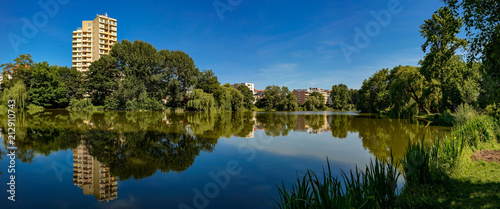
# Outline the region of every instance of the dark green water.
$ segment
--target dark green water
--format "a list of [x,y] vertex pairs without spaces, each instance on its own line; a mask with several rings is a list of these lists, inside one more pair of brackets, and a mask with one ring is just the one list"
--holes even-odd
[[24,113],[16,113],[16,187],[15,202],[8,200],[9,159],[6,140],[8,124],[7,114],[0,115],[0,125],[3,134],[2,138],[0,168],[0,202],[1,208],[197,208],[268,208],[277,191],[273,183],[280,183],[282,179],[289,185],[296,179],[296,173],[303,174],[308,169],[320,172],[327,158],[338,175],[338,169],[353,169],[356,165],[364,167],[374,157],[387,159],[392,152],[396,159],[401,158],[408,140],[427,140],[447,134],[450,128],[415,124],[406,120],[384,119],[374,115],[361,115],[351,112],[231,113],[213,114],[191,113],[131,112],[90,112],[61,110]]

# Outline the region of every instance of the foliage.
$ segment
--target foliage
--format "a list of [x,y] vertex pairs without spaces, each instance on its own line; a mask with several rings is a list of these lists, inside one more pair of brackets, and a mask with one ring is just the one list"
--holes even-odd
[[489,104],[500,101],[500,23],[500,16],[498,12],[500,5],[497,0],[485,0],[481,1],[469,0],[444,0],[445,4],[450,7],[455,15],[463,15],[464,22],[468,40],[471,44],[468,51],[469,61],[480,59],[484,65],[482,66],[483,72],[483,86],[484,90],[483,95],[486,105]]
[[36,104],[31,104],[27,106],[26,109],[31,110],[43,110],[44,108],[45,107],[34,105]]
[[219,90],[221,84],[220,83],[212,70],[203,70],[198,77],[196,82],[195,89],[202,89],[205,93],[209,93],[213,94]]
[[422,73],[425,77],[430,79],[433,78],[441,80],[445,77],[446,72],[444,66],[451,57],[455,55],[455,51],[461,48],[465,48],[467,45],[467,41],[456,36],[460,33],[460,29],[463,25],[463,20],[459,17],[455,17],[449,7],[442,7],[433,14],[431,19],[427,20],[424,20],[424,24],[420,26],[420,33],[426,40],[422,47],[424,54],[429,46],[431,46],[429,52],[421,63],[422,67]]
[[362,87],[359,91],[359,99],[357,105],[358,109],[362,112],[377,113],[388,108],[389,106],[389,95],[388,88],[389,70],[385,68],[379,71],[378,71],[368,79],[363,81]]
[[391,163],[386,163],[376,160],[374,164],[372,160],[369,166],[367,165],[364,172],[356,168],[354,172],[352,170],[347,174],[341,170],[342,177],[342,181],[333,175],[328,161],[327,160],[328,169],[323,171],[323,177],[318,177],[314,172],[310,170],[301,178],[297,175],[297,181],[288,190],[283,181],[281,186],[277,185],[279,197],[274,200],[273,208],[277,208],[282,209],[286,208],[295,209],[299,208],[303,209],[312,208],[383,208],[390,207],[396,196],[396,191],[397,187],[396,183],[399,177],[399,173]]
[[27,93],[25,84],[20,80],[18,80],[16,84],[12,87],[4,90],[3,92],[2,99],[2,103],[5,104],[11,104],[7,102],[10,100],[14,100],[15,101],[15,105],[17,109],[23,109],[27,106],[28,100],[28,93]]
[[[308,99],[306,99],[303,105],[304,108],[308,111],[324,110],[326,107],[324,104],[324,100],[322,95],[316,92],[313,92],[313,93],[309,95]],[[313,94],[316,93],[318,94]]]
[[453,133],[458,137],[464,140],[469,146],[473,147],[477,147],[479,143],[490,142],[495,142],[498,137],[500,136],[499,127],[495,120],[491,116],[481,115],[479,116],[474,116],[466,121],[462,123],[458,123],[459,125],[454,128]]
[[485,108],[486,114],[491,116],[492,117],[497,118],[495,119],[500,120],[500,105],[497,104],[497,103],[493,103],[495,104],[489,105]]
[[[89,71],[87,87],[92,96],[94,105],[103,105],[107,108],[116,109],[125,109],[132,110],[136,109],[151,110],[157,110],[162,109],[161,100],[166,98],[171,107],[177,107],[185,105],[186,99],[186,93],[194,87],[200,71],[195,67],[194,62],[189,55],[181,51],[171,51],[164,49],[159,51],[150,44],[142,41],[136,41],[132,42],[124,40],[119,43],[113,45],[111,52],[92,64]],[[211,76],[209,72],[205,72],[206,75]]]
[[424,77],[420,73],[417,67],[407,66],[399,66],[391,70],[391,74],[395,72],[393,76],[389,90],[390,99],[391,107],[391,112],[395,117],[400,118],[410,118],[418,114],[418,110],[419,108],[425,111],[428,116],[429,112],[425,106],[422,98],[424,86]]
[[274,86],[267,86],[265,90],[265,94],[263,99],[259,100],[256,107],[262,108],[268,111],[272,110],[283,111],[293,111],[297,109],[298,105],[296,101],[295,95],[285,86],[281,87],[273,85]]
[[464,124],[466,123],[478,115],[477,111],[471,106],[465,103],[458,106],[454,115],[456,123],[460,125],[460,124]]
[[203,92],[203,90],[199,89],[195,89],[191,94],[188,102],[186,108],[187,110],[196,111],[205,111],[203,112],[213,111],[216,109],[216,105],[215,100],[212,94]]
[[331,91],[330,95],[332,104],[332,108],[337,110],[341,110],[346,109],[350,99],[350,93],[348,87],[344,84],[339,84],[337,85],[333,85]]
[[70,102],[68,108],[70,109],[77,110],[94,109],[94,105],[93,107],[91,99],[90,100],[89,98],[80,100],[74,99],[70,100]]
[[219,109],[222,111],[238,111],[243,109],[243,107],[244,97],[242,93],[236,89],[235,89],[228,83],[224,84],[226,85],[221,86],[214,96],[219,105]]
[[254,105],[255,97],[254,99],[253,93],[247,86],[243,85],[239,85],[237,88],[237,90],[239,90],[243,96],[243,101],[244,107],[249,109],[253,107]]

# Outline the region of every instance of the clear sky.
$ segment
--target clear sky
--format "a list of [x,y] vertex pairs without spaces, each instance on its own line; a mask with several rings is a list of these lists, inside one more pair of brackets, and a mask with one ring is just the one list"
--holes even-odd
[[36,62],[47,61],[51,64],[71,66],[72,32],[81,26],[81,20],[93,20],[98,13],[107,14],[118,21],[118,39],[141,40],[151,43],[158,49],[181,50],[187,52],[194,60],[199,69],[213,69],[222,84],[247,82],[255,84],[255,89],[262,89],[269,85],[285,85],[291,89],[317,87],[328,89],[335,84],[344,83],[350,88],[360,88],[362,82],[376,71],[385,68],[391,68],[398,65],[417,65],[424,55],[420,48],[424,41],[417,30],[443,3],[438,0],[335,0],[331,1],[313,0],[309,1],[287,0],[207,0],[199,1],[189,0],[181,1],[165,0],[143,1],[131,0],[112,1],[40,0],[40,2],[57,2],[57,7],[50,5],[48,10],[36,0],[14,0],[0,2],[0,63],[10,62],[20,54],[30,53]]

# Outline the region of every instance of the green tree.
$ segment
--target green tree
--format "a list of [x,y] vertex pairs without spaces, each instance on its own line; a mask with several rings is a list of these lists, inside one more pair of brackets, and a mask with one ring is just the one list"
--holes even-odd
[[468,51],[469,61],[480,60],[483,62],[482,69],[483,73],[482,84],[484,91],[482,96],[485,100],[483,106],[500,101],[500,17],[499,13],[500,9],[500,5],[498,0],[484,0],[480,1],[474,0],[443,0],[447,6],[451,8],[455,15],[462,14],[468,39],[471,44]]
[[252,90],[246,86],[244,85],[239,85],[237,88],[237,90],[239,90],[243,96],[243,101],[244,107],[249,109],[253,107],[254,105],[255,98],[254,98]]
[[67,87],[64,82],[60,79],[58,71],[58,66],[51,66],[46,62],[33,64],[30,71],[32,78],[30,81],[30,86],[28,89],[28,95],[31,102],[36,105],[46,107],[65,107],[69,104],[69,100],[66,96],[67,91]]
[[359,99],[357,105],[358,109],[362,112],[377,113],[388,108],[390,104],[389,99],[388,89],[389,79],[389,70],[386,68],[378,71],[368,79],[364,80],[361,88],[359,91]]
[[203,90],[199,89],[195,89],[191,94],[188,102],[186,108],[187,110],[196,111],[205,111],[203,112],[213,111],[216,109],[216,105],[215,100],[212,94],[203,92]]
[[423,99],[423,93],[425,86],[425,80],[424,76],[420,74],[418,67],[408,66],[399,66],[391,70],[396,72],[390,86],[389,91],[391,106],[391,112],[395,117],[400,118],[408,118],[413,116],[418,113],[418,108],[425,111],[427,115],[430,113],[425,106],[425,103]]
[[269,111],[271,110],[284,111],[293,111],[297,109],[298,105],[296,101],[295,95],[285,86],[281,87],[273,85],[274,86],[267,86],[265,90],[265,94],[263,99],[259,100],[257,107],[265,109]]
[[118,87],[118,82],[122,77],[122,73],[118,67],[118,59],[110,55],[105,55],[98,60],[93,62],[89,68],[86,84],[86,88],[92,99],[94,105],[104,105],[106,98],[110,98],[112,94]]
[[330,95],[333,109],[340,110],[347,108],[350,101],[351,100],[349,91],[348,87],[344,84],[340,84],[336,85],[333,85],[332,88]]
[[[1,87],[6,88],[11,88],[20,81],[26,82],[31,79],[31,74],[30,69],[34,62],[30,54],[23,54],[18,57],[14,59],[14,63],[8,62],[10,63],[1,64],[0,67],[3,69]],[[12,79],[7,79],[10,77]]]
[[424,60],[420,61],[421,67],[420,71],[425,78],[427,87],[424,93],[428,103],[432,109],[438,111],[453,108],[453,102],[450,101],[450,92],[454,91],[452,83],[460,72],[449,62],[454,58],[456,50],[467,47],[467,40],[457,37],[457,34],[460,33],[460,29],[463,25],[463,21],[460,17],[456,17],[448,7],[442,7],[433,15],[431,19],[425,20],[424,24],[420,26],[420,33],[426,40],[421,49],[425,52],[430,48],[429,52],[425,55]]
[[215,75],[212,70],[203,70],[198,77],[196,82],[195,89],[202,89],[204,92],[213,94],[214,93],[219,89],[221,84],[220,83]]
[[310,95],[305,101],[303,105],[304,108],[309,111],[315,111],[321,109],[321,108],[323,105],[323,101],[321,100],[316,96],[312,96]]
[[27,93],[25,84],[20,80],[13,86],[13,87],[5,89],[3,92],[2,97],[2,104],[9,104],[8,101],[11,100],[15,100],[15,104],[16,108],[20,109],[24,109],[27,105],[28,93]]

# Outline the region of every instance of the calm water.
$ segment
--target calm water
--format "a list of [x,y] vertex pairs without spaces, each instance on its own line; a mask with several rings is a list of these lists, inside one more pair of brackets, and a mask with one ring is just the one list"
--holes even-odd
[[[217,114],[187,113],[115,112],[41,111],[16,114],[16,130],[16,202],[9,202],[7,190],[9,158],[6,151],[7,142],[2,138],[0,168],[0,202],[1,208],[136,208],[270,208],[269,204],[277,192],[274,183],[292,184],[298,174],[303,174],[308,169],[320,172],[328,159],[337,173],[339,168],[346,170],[369,163],[371,157],[388,158],[392,152],[396,159],[401,158],[408,140],[428,139],[449,133],[449,128],[414,124],[406,120],[383,119],[373,115],[360,115],[354,112],[233,113]],[[0,115],[0,124],[3,136],[7,137],[8,120],[6,115]]]

